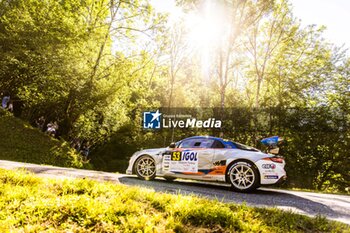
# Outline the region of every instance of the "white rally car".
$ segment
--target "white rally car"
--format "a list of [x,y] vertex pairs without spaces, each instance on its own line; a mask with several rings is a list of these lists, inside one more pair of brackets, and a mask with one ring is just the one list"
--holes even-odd
[[170,181],[177,178],[230,183],[235,191],[247,192],[253,190],[262,185],[270,185],[282,182],[286,179],[286,173],[284,169],[285,163],[283,158],[275,155],[264,153],[254,148],[235,142],[225,140],[220,138],[207,136],[194,136],[171,144],[168,148],[148,149],[139,151],[133,154],[129,161],[129,165],[126,172],[128,174],[136,174],[139,178],[147,180],[153,179],[157,176],[161,176]]

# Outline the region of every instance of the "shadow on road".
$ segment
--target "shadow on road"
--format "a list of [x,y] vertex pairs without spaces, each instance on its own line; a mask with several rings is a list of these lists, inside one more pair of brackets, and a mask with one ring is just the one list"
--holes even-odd
[[244,193],[234,192],[229,186],[225,185],[224,186],[216,184],[198,182],[186,181],[181,180],[177,181],[169,182],[162,179],[156,179],[152,181],[147,181],[141,180],[135,177],[120,177],[119,182],[128,185],[135,185],[154,189],[155,191],[176,194],[194,195],[218,200],[229,203],[245,203],[252,206],[267,206],[271,207],[276,206],[285,209],[303,213],[309,215],[323,215],[334,218],[343,218],[350,219],[350,213],[342,213],[336,212],[329,206],[297,195],[276,190],[266,189],[262,188],[250,193]]

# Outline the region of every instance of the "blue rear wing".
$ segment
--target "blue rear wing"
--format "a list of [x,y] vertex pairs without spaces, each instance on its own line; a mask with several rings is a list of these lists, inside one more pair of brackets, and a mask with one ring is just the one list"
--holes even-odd
[[278,143],[283,140],[278,136],[273,136],[271,137],[262,139],[261,142],[264,145],[268,147],[277,147]]

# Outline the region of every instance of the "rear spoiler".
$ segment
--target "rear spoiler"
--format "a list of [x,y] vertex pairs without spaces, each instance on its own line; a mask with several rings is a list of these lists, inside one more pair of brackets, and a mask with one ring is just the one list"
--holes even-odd
[[278,145],[280,145],[283,141],[283,139],[278,136],[273,136],[271,137],[262,139],[261,142],[264,145],[268,147],[267,152],[273,154],[277,154],[279,153],[279,149]]

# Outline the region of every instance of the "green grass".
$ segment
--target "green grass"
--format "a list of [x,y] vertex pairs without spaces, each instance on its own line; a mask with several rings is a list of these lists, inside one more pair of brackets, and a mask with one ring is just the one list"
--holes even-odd
[[193,196],[187,196],[168,194],[161,194],[148,189],[118,185],[107,182],[100,183],[96,181],[81,179],[57,180],[46,178],[40,178],[32,174],[21,171],[9,171],[0,169],[0,232],[82,232],[86,231],[101,232],[350,232],[349,226],[337,222],[329,221],[322,217],[312,218],[275,209],[253,208],[244,205],[226,204],[216,201],[203,199]]
[[30,126],[29,124],[19,119],[12,116],[13,115],[0,109],[0,159],[8,160],[52,165],[68,167],[88,167],[82,161],[81,156],[75,153],[69,146],[67,142],[58,140],[51,137]]

